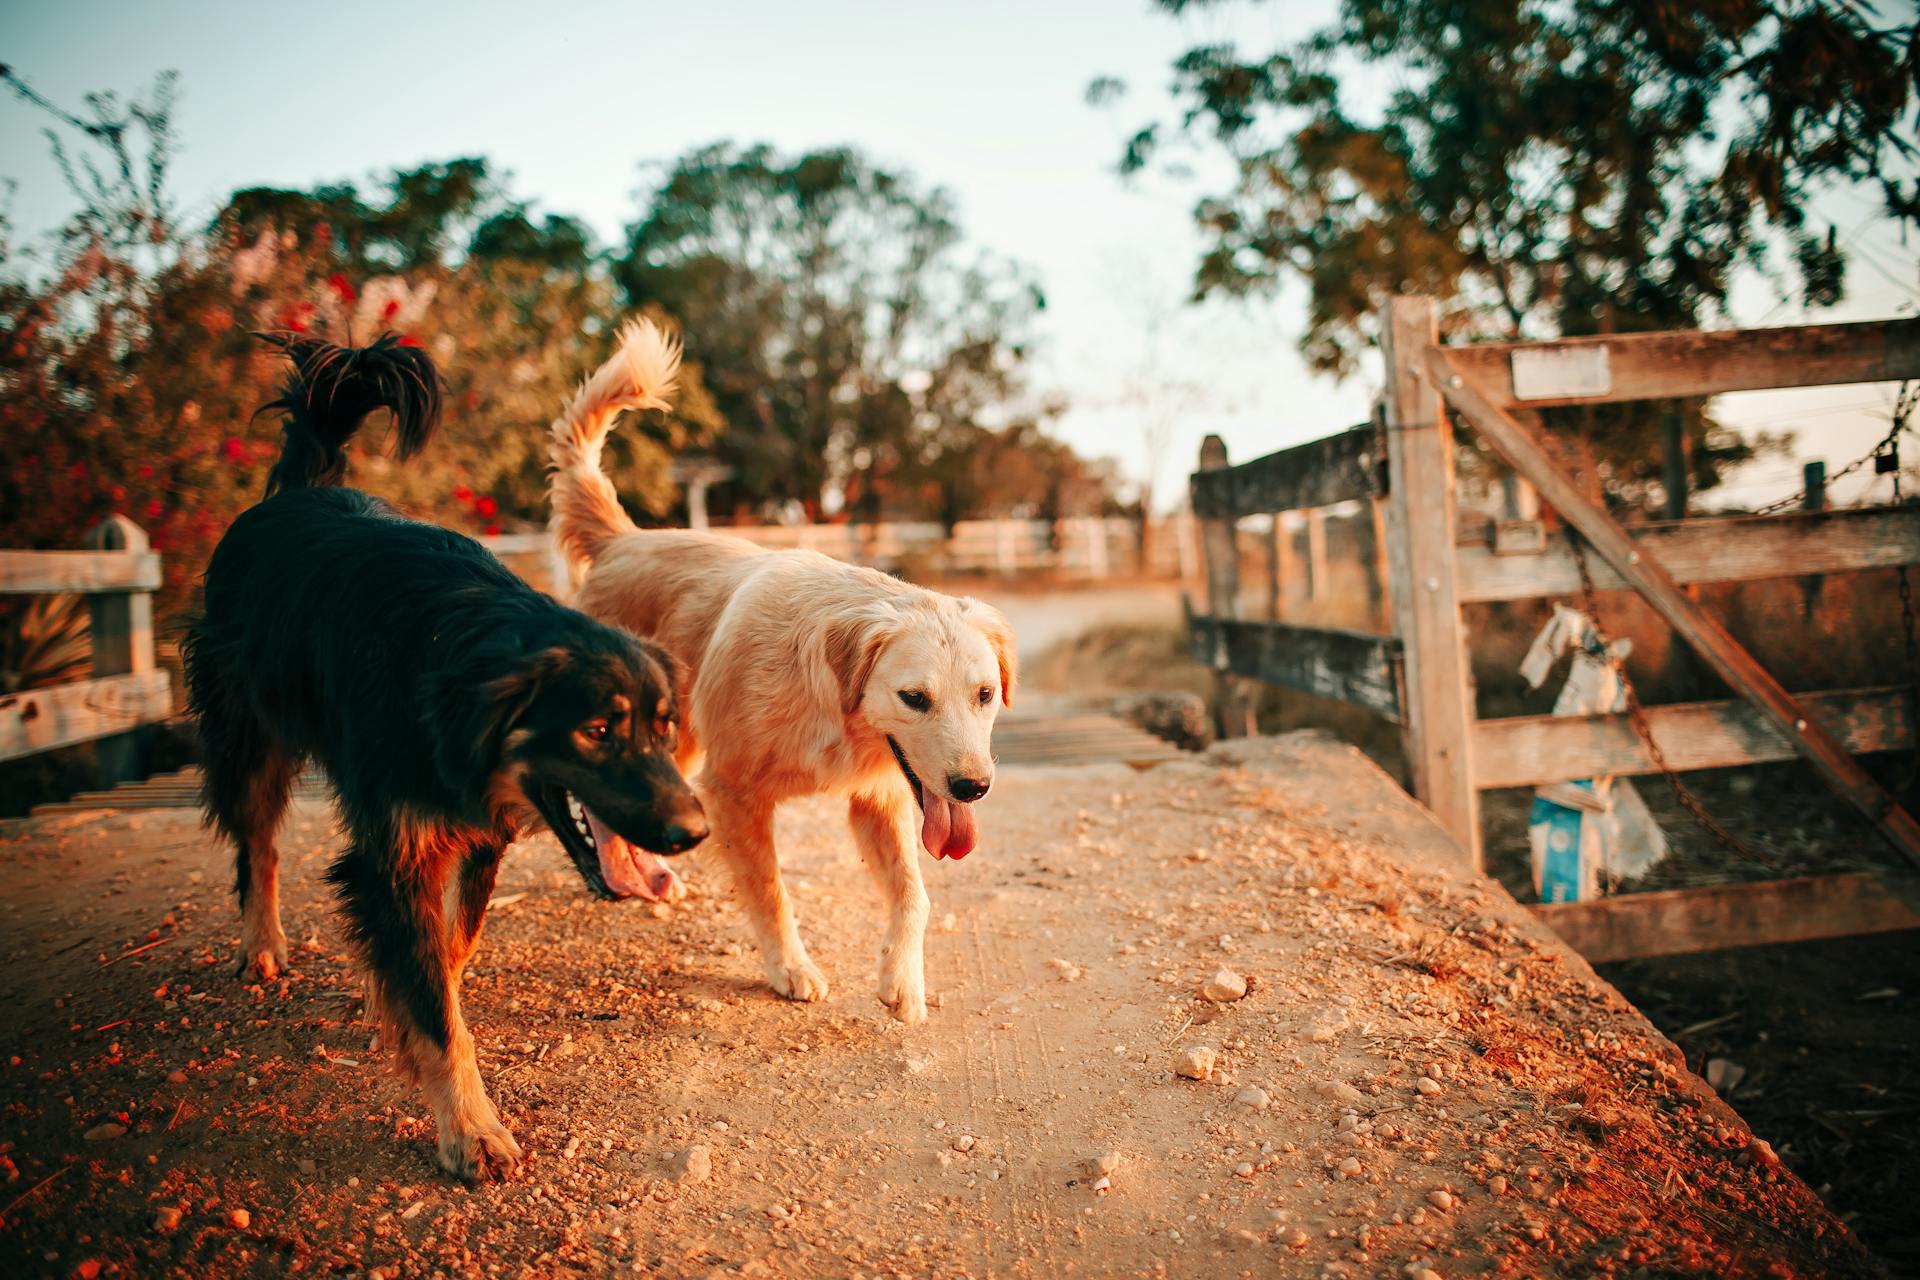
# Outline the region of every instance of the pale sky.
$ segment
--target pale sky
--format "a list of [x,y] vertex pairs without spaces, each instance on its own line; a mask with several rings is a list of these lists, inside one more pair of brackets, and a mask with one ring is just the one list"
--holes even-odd
[[[460,155],[485,154],[538,209],[579,215],[610,245],[636,213],[637,166],[714,140],[767,141],[787,151],[845,143],[954,193],[973,242],[1026,264],[1047,291],[1035,390],[1061,392],[1075,405],[1060,430],[1083,453],[1117,456],[1132,477],[1147,471],[1142,422],[1151,415],[1171,424],[1155,477],[1163,497],[1181,490],[1203,434],[1219,431],[1236,460],[1314,438],[1364,419],[1376,371],[1340,383],[1307,374],[1294,350],[1305,296],[1297,285],[1268,300],[1189,307],[1184,300],[1200,243],[1188,216],[1199,186],[1121,183],[1112,170],[1126,134],[1164,109],[1169,61],[1198,40],[1234,34],[1268,46],[1312,26],[1331,0],[1276,4],[1173,20],[1139,0],[929,4],[743,2],[406,5],[120,4],[0,0],[0,55],[44,94],[68,106],[92,89],[140,90],[163,68],[182,73],[173,191],[199,217],[241,185],[300,186]],[[1914,313],[1919,250],[1875,219],[1867,196],[1843,195],[1828,204],[1843,236],[1871,256],[1854,267],[1846,306],[1807,316],[1757,280],[1738,292],[1735,317],[1743,324],[1784,324]],[[1800,457],[1826,457],[1835,469],[1884,432],[1886,389],[1859,387],[1729,400],[1728,417],[1801,430]],[[0,174],[19,180],[11,215],[22,232],[46,228],[71,207],[27,105],[0,99]],[[1736,491],[1762,498],[1797,486],[1798,461],[1759,467]],[[1116,110],[1085,106],[1085,85],[1102,73],[1123,76],[1134,91]]]

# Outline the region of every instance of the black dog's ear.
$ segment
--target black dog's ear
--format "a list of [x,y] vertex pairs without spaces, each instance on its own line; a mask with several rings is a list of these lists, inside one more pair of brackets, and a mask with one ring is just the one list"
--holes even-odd
[[477,687],[450,689],[442,700],[443,720],[436,730],[436,762],[443,781],[456,792],[490,776],[499,768],[510,736],[547,683],[571,664],[572,653],[562,648],[549,648],[521,658],[507,673]]

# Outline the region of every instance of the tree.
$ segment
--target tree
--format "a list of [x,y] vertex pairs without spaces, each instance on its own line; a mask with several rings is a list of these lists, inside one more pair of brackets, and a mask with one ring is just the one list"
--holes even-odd
[[966,252],[949,195],[875,166],[851,149],[826,149],[786,158],[767,147],[720,143],[690,152],[672,163],[648,193],[613,273],[629,305],[657,305],[683,321],[728,429],[718,451],[735,472],[729,490],[754,505],[800,502],[813,512],[850,487],[873,504],[887,476],[905,464],[917,435],[977,417],[1015,395],[1025,355],[1024,325],[1044,303],[1036,287],[1011,265]]
[[[1293,46],[1247,53],[1226,42],[1193,47],[1174,64],[1174,95],[1184,108],[1178,127],[1150,124],[1131,138],[1120,166],[1133,173],[1163,160],[1175,142],[1224,151],[1234,165],[1233,187],[1200,200],[1194,215],[1208,242],[1195,277],[1195,294],[1265,295],[1290,276],[1306,283],[1309,301],[1302,349],[1312,366],[1344,375],[1377,339],[1373,320],[1394,292],[1426,292],[1444,299],[1444,327],[1463,336],[1517,338],[1690,327],[1723,315],[1735,276],[1752,269],[1795,284],[1809,305],[1829,305],[1843,294],[1846,261],[1835,228],[1817,226],[1812,201],[1832,186],[1869,185],[1891,218],[1920,219],[1914,145],[1916,25],[1882,21],[1862,0],[1720,0],[1681,6],[1646,0],[1484,0],[1343,0],[1336,20]],[[1690,405],[1578,414],[1574,423],[1595,441],[1612,487],[1644,485],[1659,467],[1654,423],[1671,407],[1688,412],[1700,482],[1747,453]],[[1106,79],[1089,89],[1093,101],[1111,101],[1123,87]],[[1210,0],[1159,0],[1170,14],[1211,5]],[[1365,100],[1382,79],[1393,85],[1378,105]]]
[[[177,612],[230,518],[256,500],[279,443],[273,425],[253,412],[276,394],[283,366],[252,334],[284,328],[360,343],[387,329],[429,346],[448,384],[448,421],[434,447],[402,468],[388,461],[371,431],[357,444],[353,483],[395,499],[411,513],[476,532],[546,522],[545,426],[581,378],[608,355],[619,315],[605,262],[578,221],[552,214],[536,221],[475,158],[390,173],[366,194],[345,181],[307,191],[244,189],[207,228],[182,229],[166,212],[165,161],[173,143],[166,95],[159,87],[124,107],[112,94],[89,97],[89,116],[72,116],[23,88],[20,95],[51,114],[78,210],[58,235],[51,267],[20,261],[0,234],[0,500],[7,546],[68,547],[106,513],[123,512],[145,526],[165,561],[162,613]],[[607,467],[643,519],[672,507],[671,455],[710,438],[721,424],[692,364],[673,415],[647,415],[610,441]]]

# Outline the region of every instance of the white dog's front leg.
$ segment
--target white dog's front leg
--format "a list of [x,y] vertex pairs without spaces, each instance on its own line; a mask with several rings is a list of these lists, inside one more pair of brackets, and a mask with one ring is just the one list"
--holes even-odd
[[750,921],[770,984],[777,993],[794,1001],[812,1002],[827,999],[828,981],[806,953],[779,872],[772,828],[773,808],[703,777],[696,787],[706,809],[712,832],[708,845],[729,868],[737,899]]
[[924,967],[924,941],[930,901],[922,883],[912,828],[913,802],[902,791],[875,796],[855,795],[849,803],[849,821],[861,855],[889,908],[889,926],[878,960],[878,997],[899,1020],[911,1024],[925,1021],[927,1006]]

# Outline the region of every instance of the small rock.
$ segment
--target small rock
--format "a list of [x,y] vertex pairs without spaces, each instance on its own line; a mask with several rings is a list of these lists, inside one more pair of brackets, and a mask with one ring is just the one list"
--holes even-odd
[[1270,1105],[1270,1097],[1264,1089],[1257,1086],[1248,1086],[1240,1090],[1235,1097],[1236,1102],[1249,1106],[1257,1110],[1264,1110]]
[[1300,1228],[1296,1228],[1284,1235],[1284,1241],[1289,1248],[1296,1250],[1301,1250],[1306,1248],[1310,1242],[1310,1238],[1306,1231]]
[[1429,1267],[1418,1267],[1413,1269],[1408,1273],[1411,1280],[1442,1280],[1441,1274]]
[[165,1233],[174,1231],[178,1228],[184,1217],[183,1211],[177,1207],[170,1206],[161,1208],[156,1214],[154,1222],[154,1230]]
[[89,1258],[82,1261],[75,1266],[73,1273],[76,1280],[96,1280],[101,1271],[102,1265],[101,1260]]
[[297,1166],[300,1172],[304,1174],[311,1175],[317,1172],[317,1166],[316,1162],[309,1158],[300,1158],[297,1162]]
[[1415,1081],[1414,1086],[1417,1092],[1424,1096],[1436,1096],[1444,1092],[1444,1086],[1430,1077],[1422,1076]]
[[127,1134],[127,1126],[116,1122],[105,1122],[92,1127],[85,1131],[84,1136],[85,1141],[96,1142],[117,1139]]
[[1305,1029],[1306,1039],[1311,1043],[1324,1043],[1332,1040],[1348,1023],[1348,1016],[1345,1010],[1337,1008],[1325,1011],[1314,1018]]
[[976,1139],[971,1135],[959,1135],[952,1140],[952,1145],[956,1151],[969,1152],[976,1146]]
[[1185,1078],[1203,1081],[1210,1079],[1217,1063],[1217,1050],[1207,1046],[1197,1046],[1188,1050],[1177,1059],[1174,1068],[1176,1074]]
[[251,1213],[245,1208],[235,1208],[228,1211],[225,1218],[227,1225],[233,1228],[243,1230],[249,1228],[251,1221]]
[[1082,975],[1081,968],[1070,961],[1060,958],[1054,958],[1047,961],[1047,965],[1061,978],[1068,981],[1078,980]]
[[1339,1174],[1342,1178],[1351,1178],[1357,1176],[1362,1170],[1361,1162],[1355,1157],[1350,1156],[1341,1160],[1336,1167]]
[[1447,1191],[1443,1189],[1434,1189],[1427,1194],[1427,1201],[1442,1212],[1449,1211],[1454,1207],[1454,1197]]
[[1220,1003],[1236,1001],[1247,995],[1248,984],[1246,979],[1229,968],[1221,967],[1202,985],[1201,994],[1207,1000]]
[[1094,1176],[1108,1176],[1117,1170],[1122,1160],[1121,1154],[1116,1151],[1110,1151],[1089,1159],[1086,1163],[1087,1171]]
[[1254,1165],[1249,1162],[1242,1162],[1236,1166],[1234,1171],[1235,1176],[1243,1178],[1251,1178],[1255,1171]]
[[562,1151],[563,1158],[572,1159],[577,1155],[580,1145],[580,1138],[575,1135],[570,1136]]
[[1330,1080],[1323,1081],[1316,1086],[1316,1091],[1329,1100],[1348,1105],[1360,1103],[1366,1097],[1356,1087],[1344,1081]]
[[1111,1186],[1111,1179],[1107,1176],[1101,1176],[1096,1179],[1090,1184],[1093,1191],[1097,1194],[1103,1194],[1109,1190]]
[[1495,1175],[1487,1181],[1486,1185],[1489,1192],[1497,1196],[1505,1193],[1508,1186],[1507,1178],[1503,1175]]
[[187,1083],[189,1078],[186,1072],[182,1070],[177,1069],[169,1072],[166,1078],[168,1082],[176,1085]]
[[1780,1163],[1780,1158],[1770,1144],[1764,1140],[1755,1137],[1749,1147],[1749,1155],[1756,1163],[1769,1167],[1777,1167]]
[[711,1175],[711,1149],[703,1145],[695,1145],[680,1153],[674,1163],[673,1177],[677,1182],[695,1183],[706,1180]]

